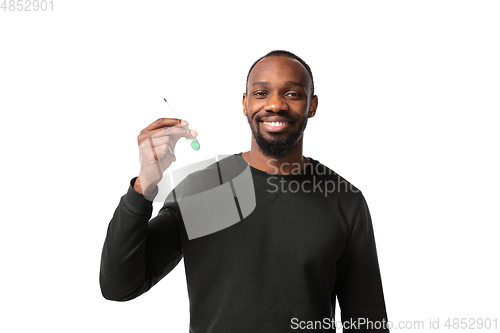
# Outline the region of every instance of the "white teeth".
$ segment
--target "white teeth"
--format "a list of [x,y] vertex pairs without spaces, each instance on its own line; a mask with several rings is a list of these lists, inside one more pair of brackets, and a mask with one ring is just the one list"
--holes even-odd
[[263,122],[266,124],[273,126],[279,126],[287,124],[286,122]]

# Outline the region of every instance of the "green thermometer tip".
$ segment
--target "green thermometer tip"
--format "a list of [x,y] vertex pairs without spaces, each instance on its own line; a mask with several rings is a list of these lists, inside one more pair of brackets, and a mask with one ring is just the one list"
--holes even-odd
[[198,151],[200,149],[200,145],[198,141],[197,140],[193,140],[191,143],[191,147],[195,150]]

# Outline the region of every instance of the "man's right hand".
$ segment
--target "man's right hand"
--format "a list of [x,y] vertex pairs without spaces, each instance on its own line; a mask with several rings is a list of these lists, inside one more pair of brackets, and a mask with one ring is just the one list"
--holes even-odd
[[174,153],[176,143],[182,137],[196,137],[197,132],[183,127],[188,125],[187,121],[175,118],[160,118],[141,131],[137,138],[139,147],[141,169],[138,177],[134,185],[134,189],[139,193],[148,194],[152,193],[157,185],[161,180],[163,176],[163,172],[176,160]]

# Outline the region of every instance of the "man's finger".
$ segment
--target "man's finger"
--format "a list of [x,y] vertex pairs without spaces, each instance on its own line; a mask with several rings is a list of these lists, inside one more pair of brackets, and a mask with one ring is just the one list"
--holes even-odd
[[173,138],[169,136],[163,136],[165,137],[154,138],[150,137],[149,140],[150,140],[149,142],[151,147],[158,147],[162,145],[169,144],[173,149],[172,141],[173,143]]
[[154,144],[152,139],[150,136],[149,141],[150,145],[152,153],[153,153],[154,157],[155,160],[159,160],[158,156],[157,155],[155,147],[154,149]]
[[159,118],[144,129],[141,133],[148,131],[152,131],[163,127],[169,127],[182,124],[182,120],[177,118]]
[[184,128],[184,126],[173,126],[171,127],[167,127],[155,130],[148,133],[143,134],[150,135],[154,138],[163,137],[163,136],[180,137],[194,137],[194,136],[188,128]]

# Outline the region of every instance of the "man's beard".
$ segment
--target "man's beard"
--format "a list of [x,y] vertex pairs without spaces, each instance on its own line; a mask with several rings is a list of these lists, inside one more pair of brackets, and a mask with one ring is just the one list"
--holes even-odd
[[[297,142],[302,136],[307,124],[308,117],[306,117],[304,123],[301,128],[295,129],[287,137],[279,139],[269,140],[265,138],[261,134],[259,130],[260,124],[260,118],[258,119],[256,128],[253,127],[251,121],[249,117],[247,117],[253,136],[262,153],[266,156],[270,157],[274,157],[280,159],[286,157],[295,146]],[[281,132],[275,134],[272,132],[267,132],[272,136],[278,137],[279,136],[284,134]]]

